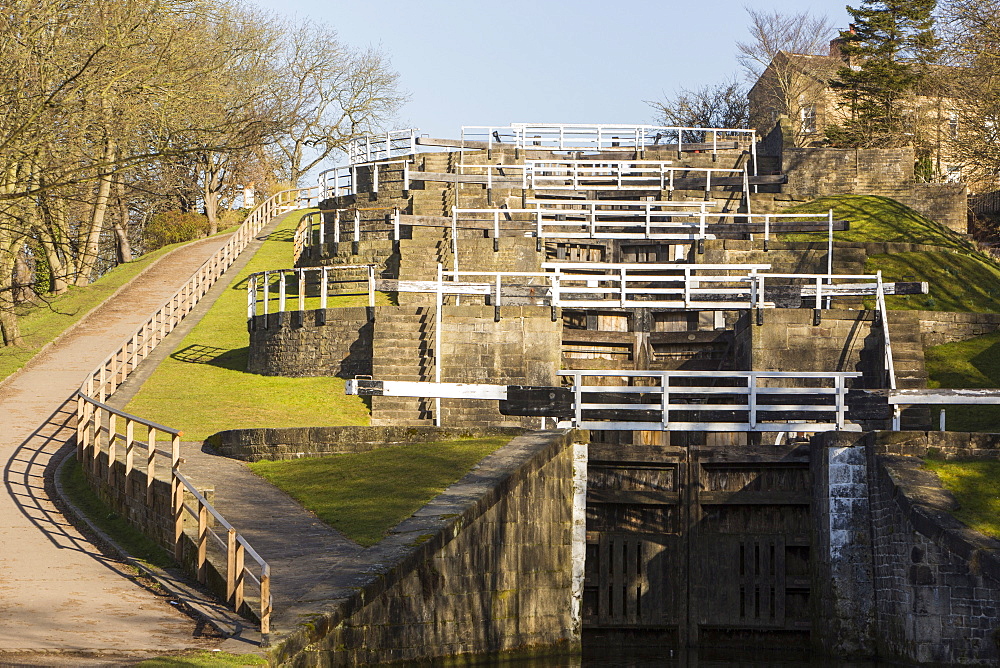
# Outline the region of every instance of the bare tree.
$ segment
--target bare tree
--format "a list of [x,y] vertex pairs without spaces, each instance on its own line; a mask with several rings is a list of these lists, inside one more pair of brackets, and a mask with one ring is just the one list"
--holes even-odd
[[793,124],[796,134],[793,140],[798,146],[811,141],[810,115],[825,87],[825,71],[831,68],[824,60],[801,56],[827,54],[829,41],[835,36],[834,24],[825,16],[814,16],[806,12],[791,14],[761,10],[745,6],[750,22],[749,29],[751,40],[737,43],[738,60],[751,84],[750,96],[750,123],[762,134],[770,130],[777,116],[786,115],[803,122]]
[[286,28],[286,45],[282,58],[285,85],[273,91],[292,103],[292,122],[278,144],[287,165],[289,182],[296,186],[304,174],[356,137],[385,127],[392,119],[405,98],[399,87],[399,74],[392,69],[386,56],[375,49],[355,50],[343,44],[333,29],[323,24],[305,22]]
[[[748,106],[745,86],[734,80],[729,80],[716,84],[710,84],[694,90],[681,89],[672,97],[666,97],[660,101],[646,101],[656,112],[655,122],[666,126],[681,127],[726,128],[743,128],[747,126],[748,118]],[[685,141],[703,141],[703,133],[689,132],[685,137]]]

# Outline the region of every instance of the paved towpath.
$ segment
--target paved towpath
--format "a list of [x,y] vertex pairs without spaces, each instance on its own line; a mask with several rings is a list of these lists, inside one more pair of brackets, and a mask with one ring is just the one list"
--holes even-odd
[[65,402],[86,376],[176,290],[227,238],[216,237],[186,246],[164,257],[77,325],[73,331],[40,355],[18,376],[0,386],[0,461],[3,465],[4,494],[0,494],[0,664],[13,661],[23,665],[77,665],[102,663],[101,657],[143,656],[196,647],[214,647],[218,641],[198,637],[194,621],[172,607],[168,600],[136,585],[129,569],[102,554],[66,520],[52,500],[51,480],[53,457],[71,435],[75,419]]

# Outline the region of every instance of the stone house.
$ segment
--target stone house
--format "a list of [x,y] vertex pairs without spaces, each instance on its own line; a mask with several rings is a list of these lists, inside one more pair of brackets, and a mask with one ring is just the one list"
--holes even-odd
[[[839,40],[832,40],[827,55],[779,52],[748,92],[751,125],[764,136],[773,128],[779,117],[786,116],[791,122],[788,127],[793,135],[785,140],[795,147],[817,147],[825,144],[825,127],[841,123],[849,117],[850,110],[843,105],[843,95],[831,86],[841,68],[851,63],[840,53]],[[925,180],[956,182],[962,181],[961,166],[949,156],[948,141],[958,135],[959,102],[946,92],[929,87],[911,98],[911,112],[917,120],[911,142],[902,142],[913,144],[919,161],[918,171]],[[948,76],[940,76],[935,81],[947,82]]]

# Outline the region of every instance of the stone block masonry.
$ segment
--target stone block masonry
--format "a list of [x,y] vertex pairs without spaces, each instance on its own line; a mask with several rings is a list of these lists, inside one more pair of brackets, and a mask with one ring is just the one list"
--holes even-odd
[[508,651],[557,645],[572,649],[580,640],[579,606],[574,601],[574,456],[587,435],[573,430],[523,435],[481,462],[480,466],[395,529],[382,542],[366,551],[356,562],[344,563],[332,573],[318,574],[315,589],[275,622],[278,629],[294,629],[275,643],[270,659],[276,663],[291,666],[347,666],[423,660],[455,655]]
[[345,378],[371,374],[372,362],[372,339],[373,321],[368,307],[353,307],[302,311],[293,311],[256,316],[249,322],[250,340],[247,368],[249,372],[270,376],[335,376]]
[[822,483],[816,487],[817,500],[827,511],[817,525],[820,568],[815,575],[822,584],[819,606],[824,623],[820,631],[821,644],[827,651],[934,665],[997,665],[1000,661],[1000,542],[973,531],[949,514],[958,507],[954,497],[941,487],[936,475],[924,469],[920,457],[933,448],[952,456],[998,457],[997,435],[936,434],[929,432],[871,432],[863,434],[822,434],[813,439],[814,466],[827,468]]

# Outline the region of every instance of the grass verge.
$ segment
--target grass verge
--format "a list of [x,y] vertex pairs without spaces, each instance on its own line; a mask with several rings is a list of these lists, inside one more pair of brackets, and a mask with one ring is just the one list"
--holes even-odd
[[22,305],[17,308],[18,323],[25,345],[18,347],[0,347],[0,380],[4,379],[22,367],[46,344],[52,341],[115,292],[164,255],[183,244],[172,244],[145,255],[131,262],[117,266],[89,285],[80,287],[71,286],[65,294],[46,299],[44,303],[37,305]]
[[249,666],[268,665],[268,661],[263,657],[251,654],[240,655],[217,651],[200,651],[192,653],[164,656],[150,659],[134,664],[138,668],[182,668],[186,667],[219,668],[237,666]]
[[[850,229],[833,233],[835,241],[852,242],[901,242],[937,246],[968,252],[975,252],[975,247],[962,235],[920,214],[914,210],[890,198],[870,195],[839,195],[819,198],[811,202],[789,208],[783,213],[824,213],[833,208],[835,220],[848,220]],[[778,235],[779,239],[785,241],[826,241],[827,232],[819,234],[809,233],[791,233]]]
[[[929,388],[1000,388],[1000,331],[962,341],[925,348],[925,366],[929,377],[928,384]],[[946,410],[946,425],[949,430],[995,433],[1000,431],[1000,405],[947,405],[939,407]],[[938,407],[932,407],[932,411],[936,411]]]
[[1000,268],[975,256],[943,252],[918,252],[870,256],[866,262],[865,269],[868,274],[881,270],[885,281],[920,281],[929,283],[929,293],[925,295],[886,296],[886,307],[895,310],[919,310],[965,312],[1000,312]]
[[[302,212],[298,211],[286,216],[240,273],[232,279],[224,292],[201,320],[151,376],[125,409],[129,412],[183,431],[186,440],[202,440],[212,434],[225,429],[265,427],[368,425],[370,411],[360,397],[344,395],[344,380],[332,377],[295,378],[263,376],[246,372],[249,340],[246,323],[246,279],[249,274],[267,269],[292,267],[294,229]],[[367,305],[367,296],[331,299],[330,307],[355,305],[358,300]],[[385,295],[379,295],[379,304],[388,303]]]
[[362,453],[346,454],[320,458],[279,461],[262,461],[250,464],[250,469],[287,493],[325,522],[359,544],[368,547],[380,541],[390,529],[419,509],[467,472],[484,457],[510,441],[509,437],[487,437],[423,443],[383,448]]
[[62,488],[69,500],[95,525],[108,535],[129,554],[144,563],[162,568],[173,567],[175,564],[166,551],[116,513],[97,496],[87,481],[79,464],[74,458],[63,466],[60,472]]
[[1000,538],[1000,461],[947,461],[930,458],[925,458],[926,467],[937,474],[945,488],[952,492],[960,504],[960,508],[952,513],[958,519],[973,529],[987,535]]

